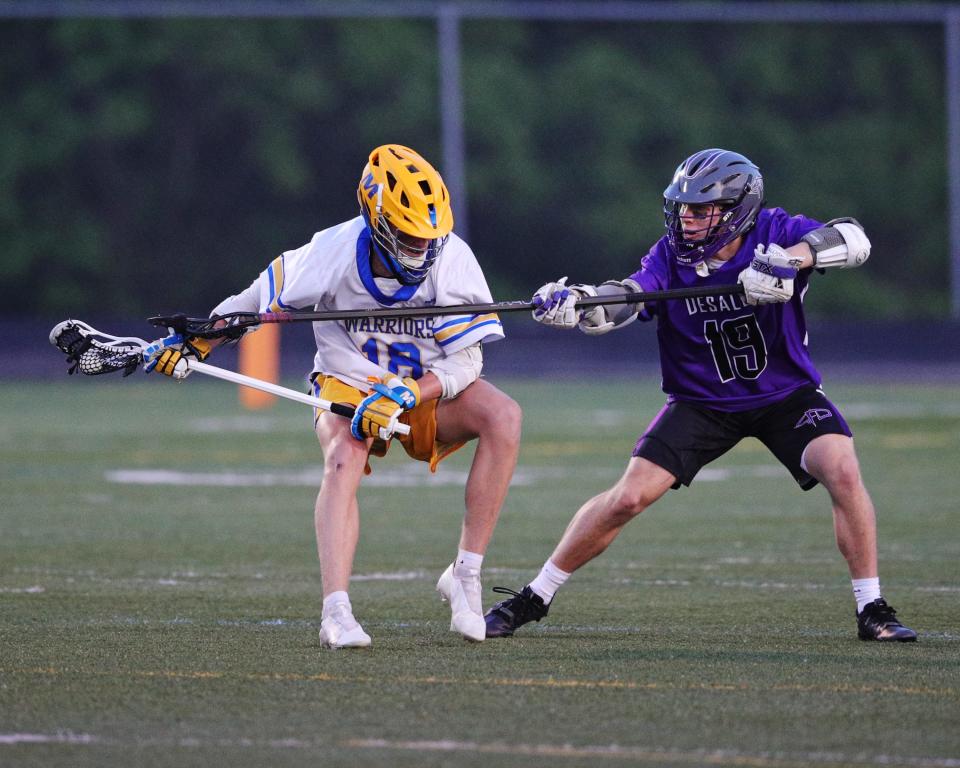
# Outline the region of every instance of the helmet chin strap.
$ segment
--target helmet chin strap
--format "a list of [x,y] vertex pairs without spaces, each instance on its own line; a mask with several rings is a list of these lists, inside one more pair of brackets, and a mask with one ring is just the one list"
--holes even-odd
[[[377,243],[376,239],[372,234],[372,229],[369,225],[369,220],[367,220],[368,228],[371,232],[370,242],[371,256],[371,269],[375,277],[384,277],[395,280],[405,286],[412,286],[421,284],[422,280],[413,280],[407,277],[400,272],[392,259],[383,250]],[[378,264],[386,274],[379,274],[372,268]]]
[[[379,246],[374,235],[372,223],[368,214],[365,209],[362,211],[369,233],[370,231],[371,269],[375,263],[379,265],[386,274],[380,276],[374,270],[374,275],[380,277],[385,277],[393,279],[403,283],[400,275],[390,259]],[[383,184],[377,184],[376,200],[375,209],[378,218],[383,215],[382,208]]]
[[[366,221],[371,233],[371,245],[379,262],[388,273],[388,277],[398,281],[402,285],[406,286],[419,285],[424,279],[416,280],[409,277],[405,276],[397,266],[393,257],[385,253],[377,243],[370,220],[365,214]],[[377,184],[376,206],[375,207],[378,219],[383,215],[382,203],[383,189],[383,184]]]
[[398,271],[390,259],[377,244],[375,238],[371,237],[370,244],[374,256],[379,264],[387,274],[385,275],[378,275],[374,272],[375,276],[380,276],[389,278],[397,281],[404,285],[410,284]]

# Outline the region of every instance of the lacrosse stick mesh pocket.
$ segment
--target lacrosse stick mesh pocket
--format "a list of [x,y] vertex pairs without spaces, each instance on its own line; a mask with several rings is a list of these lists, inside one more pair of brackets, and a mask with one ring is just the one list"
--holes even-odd
[[137,369],[141,360],[141,349],[132,345],[120,345],[113,347],[99,342],[91,335],[85,334],[81,328],[69,323],[61,330],[56,339],[56,346],[67,355],[68,362],[72,364],[68,372],[72,375],[78,371],[85,375],[97,375],[121,371],[125,377]]

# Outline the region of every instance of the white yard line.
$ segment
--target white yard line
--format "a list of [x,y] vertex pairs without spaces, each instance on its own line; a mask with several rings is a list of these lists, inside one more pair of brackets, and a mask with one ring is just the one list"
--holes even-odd
[[960,768],[960,760],[951,758],[906,757],[886,755],[851,755],[829,752],[762,752],[752,753],[735,750],[712,750],[708,748],[681,750],[659,747],[604,745],[577,746],[566,744],[506,744],[450,741],[405,741],[378,739],[353,739],[343,744],[354,748],[429,752],[463,752],[557,758],[581,758],[642,760],[661,763],[691,763],[697,765],[723,765],[752,766],[756,768],[784,768],[809,765],[828,766],[870,765],[907,766],[918,768]]
[[56,732],[51,734],[29,733],[0,733],[0,745],[39,744],[51,744],[55,743],[68,744],[95,744],[100,741],[98,737],[87,734],[75,734],[71,732]]
[[341,675],[325,672],[312,673],[290,672],[235,672],[219,670],[135,669],[93,669],[48,667],[14,668],[0,668],[0,674],[61,678],[104,677],[111,678],[192,680],[202,682],[216,680],[284,683],[288,682],[380,686],[390,683],[399,685],[432,687],[441,686],[522,689],[569,689],[637,691],[706,691],[754,696],[758,692],[774,692],[794,694],[868,694],[887,693],[905,696],[916,696],[956,701],[960,691],[952,687],[902,686],[891,684],[851,684],[787,683],[759,684],[742,681],[672,681],[612,679],[594,679],[523,677],[493,678],[486,676],[475,677],[371,674]]
[[350,578],[350,582],[357,581],[361,582],[370,581],[411,581],[415,580],[439,578],[439,573],[435,576],[424,571],[416,571],[388,572],[375,572],[367,574],[353,574]]
[[173,738],[121,739],[64,731],[51,733],[0,733],[0,746],[65,744],[70,746],[135,747],[157,746],[192,749],[201,748],[304,750],[368,750],[431,753],[464,753],[556,759],[629,760],[668,764],[747,766],[751,768],[800,768],[813,765],[828,768],[832,766],[885,766],[909,768],[960,768],[960,759],[863,753],[768,751],[749,752],[733,749],[696,748],[690,749],[656,746],[497,743],[445,740],[348,739],[335,744],[312,738],[289,737],[272,739],[228,738]]
[[708,748],[682,750],[660,747],[606,745],[577,746],[566,744],[506,744],[452,741],[408,741],[377,739],[354,739],[344,742],[345,746],[364,749],[428,752],[464,752],[519,756],[559,758],[627,759],[661,763],[690,763],[696,765],[722,765],[751,766],[755,768],[788,768],[794,766],[839,766],[862,765],[910,766],[916,768],[960,768],[960,759],[856,754],[852,755],[830,752],[762,752],[752,753],[735,750],[712,750]]
[[[118,469],[105,471],[104,477],[109,482],[118,484],[226,487],[319,487],[322,481],[322,468],[308,468],[295,471],[269,472],[192,472],[164,469]],[[461,486],[466,483],[467,472],[450,470],[435,474],[393,470],[381,470],[364,479],[364,485],[370,487],[420,487]],[[535,481],[528,476],[519,474],[514,477],[513,485],[529,485]]]
[[[297,470],[265,472],[246,471],[196,472],[160,468],[138,469],[112,468],[104,473],[105,481],[116,484],[197,487],[319,487],[323,479],[322,467],[310,467]],[[416,464],[407,469],[378,469],[363,480],[365,487],[402,488],[464,486],[468,475],[465,471],[445,469],[433,474]],[[530,486],[546,483],[553,483],[575,471],[580,475],[603,477],[619,475],[620,465],[615,468],[597,467],[517,467],[511,482],[511,486]],[[705,467],[697,476],[697,482],[722,482],[740,478],[785,478],[789,475],[783,467],[773,464],[720,468]]]
[[[223,580],[233,581],[278,582],[287,587],[299,585],[309,588],[317,583],[312,577],[291,577],[281,574],[270,576],[258,572],[252,574],[219,572],[173,571],[167,576],[112,576],[91,570],[78,570],[17,566],[12,572],[64,581],[68,584],[86,581],[116,586],[201,587]],[[650,569],[628,566],[617,573],[611,573],[607,580],[610,584],[648,588],[688,588],[697,584],[726,589],[770,591],[792,590],[813,591],[847,588],[838,582],[813,582],[803,579],[754,580],[744,579],[660,577],[633,575],[637,571]],[[424,570],[386,571],[352,574],[351,582],[434,582],[440,571],[439,567],[436,572]],[[484,570],[484,583],[491,586],[498,580],[529,578],[533,572],[529,569],[492,567]],[[946,584],[900,584],[897,589],[901,592],[948,594],[960,593],[960,585]],[[44,594],[57,586],[35,584],[27,587],[0,587],[0,594]],[[738,557],[734,558],[721,558],[720,562],[726,565],[771,565],[777,561],[769,558]],[[820,561],[784,560],[793,563],[815,565]],[[715,565],[705,570],[715,571],[720,570]]]

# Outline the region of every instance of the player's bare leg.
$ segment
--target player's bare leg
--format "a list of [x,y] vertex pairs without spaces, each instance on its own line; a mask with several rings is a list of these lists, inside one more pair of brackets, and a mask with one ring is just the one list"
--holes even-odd
[[568,525],[559,543],[538,576],[519,593],[503,588],[494,589],[513,596],[494,606],[486,615],[487,637],[511,636],[517,628],[530,621],[538,621],[546,615],[551,601],[556,591],[572,573],[602,553],[616,537],[627,523],[662,496],[672,486],[676,479],[672,474],[647,459],[634,456],[616,485],[584,503]]
[[911,642],[917,639],[916,632],[902,625],[896,617],[896,613],[882,597],[878,576],[877,529],[874,506],[863,483],[852,439],[843,435],[832,434],[819,437],[810,442],[804,453],[804,466],[809,473],[824,485],[831,497],[837,545],[848,564],[857,603],[858,635],[861,639],[868,640]]
[[356,496],[367,458],[368,444],[353,438],[350,432],[350,421],[324,412],[317,421],[316,433],[324,455],[324,472],[322,484],[316,500],[314,519],[324,598],[324,611],[321,633],[321,642],[332,647],[362,647],[370,644],[370,639],[352,616],[352,608],[347,595],[354,556],[359,536],[359,509]]
[[318,420],[316,431],[324,456],[323,481],[316,501],[314,521],[325,596],[335,591],[347,591],[356,547],[359,535],[359,511],[356,496],[367,458],[368,444],[357,440],[351,436],[349,421],[331,414],[323,414]]
[[522,416],[520,408],[511,398],[483,379],[478,379],[455,399],[442,401],[438,407],[437,419],[438,423],[437,439],[444,442],[478,440],[465,491],[466,510],[460,540],[460,548],[481,554],[485,553],[507,494],[519,452]]
[[830,495],[833,509],[835,535],[838,547],[846,560],[852,579],[875,578],[878,574],[877,551],[877,530],[874,507],[862,480],[852,439],[843,435],[829,434],[817,438],[808,445],[804,454],[805,469],[823,485]]
[[481,378],[474,382],[455,399],[442,401],[437,412],[437,439],[443,442],[478,440],[465,491],[466,510],[464,515],[457,559],[443,574],[437,584],[437,590],[450,605],[452,615],[450,628],[469,640],[480,641],[487,635],[483,617],[480,572],[481,565],[509,487],[519,451],[522,415],[519,406],[509,397]]
[[568,525],[550,560],[559,568],[566,572],[571,573],[602,553],[616,537],[626,524],[663,495],[675,481],[675,477],[664,469],[644,458],[634,457],[630,461],[625,472],[616,485],[586,502],[578,511]]

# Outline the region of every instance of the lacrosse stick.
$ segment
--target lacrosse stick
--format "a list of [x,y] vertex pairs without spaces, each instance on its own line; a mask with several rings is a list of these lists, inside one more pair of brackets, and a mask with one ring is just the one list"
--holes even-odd
[[[262,324],[300,322],[334,321],[385,318],[421,318],[454,315],[468,315],[525,311],[531,311],[536,307],[530,299],[482,304],[317,311],[270,312],[264,313],[238,312],[204,318],[189,318],[182,314],[148,318],[152,325],[169,328],[185,336],[204,338],[239,337],[245,330]],[[576,308],[694,298],[711,296],[743,295],[742,284],[706,286],[577,298]]]
[[[181,343],[184,339],[177,333],[152,343],[136,337],[118,337],[103,333],[80,321],[70,319],[57,324],[50,332],[50,342],[67,355],[71,367],[68,372],[72,374],[78,371],[85,375],[97,375],[121,371],[127,377],[157,351]],[[270,393],[283,398],[308,405],[348,418],[353,418],[355,408],[303,393],[184,357],[189,370],[209,376]],[[397,422],[391,431],[381,427],[381,437],[386,440],[394,433],[408,435],[411,427]]]

